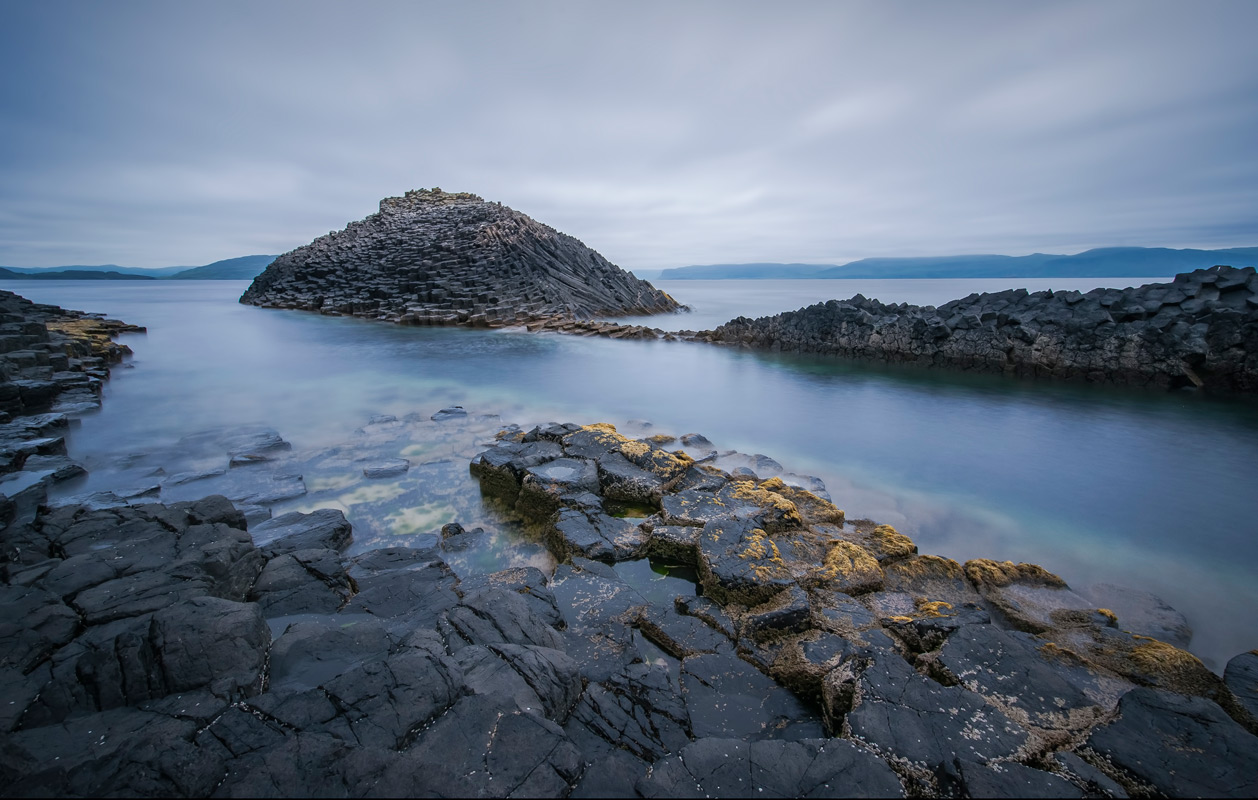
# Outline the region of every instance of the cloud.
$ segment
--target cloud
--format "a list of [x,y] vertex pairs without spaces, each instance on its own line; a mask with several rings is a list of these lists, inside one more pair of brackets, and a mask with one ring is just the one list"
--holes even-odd
[[622,6],[568,2],[450,4],[294,2],[189,4],[52,2],[14,6],[0,37],[0,69],[17,78],[0,86],[0,264],[110,263],[149,266],[201,263],[251,252],[287,250],[375,210],[379,198],[424,185],[471,191],[505,203],[579,238],[627,268],[732,261],[838,261],[865,256],[1080,249],[1103,245],[1223,246],[1258,243],[1258,151],[1258,54],[1246,39],[1258,22],[1258,4],[1141,2],[1016,4],[974,3],[651,3]]

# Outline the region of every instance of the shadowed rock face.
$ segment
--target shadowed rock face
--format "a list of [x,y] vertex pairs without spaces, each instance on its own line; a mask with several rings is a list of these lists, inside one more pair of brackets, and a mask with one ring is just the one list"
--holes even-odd
[[668,312],[680,308],[671,297],[619,268],[577,240],[498,203],[487,202],[475,195],[422,189],[381,201],[379,212],[277,258],[243,295],[240,302],[261,306],[313,310],[332,315],[351,315],[408,324],[495,327],[554,317],[578,318]]

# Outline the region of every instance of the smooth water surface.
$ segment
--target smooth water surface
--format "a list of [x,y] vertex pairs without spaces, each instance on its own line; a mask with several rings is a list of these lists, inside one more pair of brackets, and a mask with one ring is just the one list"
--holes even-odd
[[[375,414],[431,413],[453,403],[527,426],[543,421],[649,421],[659,433],[703,432],[720,448],[770,455],[792,471],[820,476],[847,515],[894,524],[927,551],[962,560],[983,557],[1040,563],[1080,588],[1094,582],[1122,583],[1151,590],[1185,613],[1196,631],[1192,649],[1217,670],[1236,653],[1258,647],[1258,492],[1258,404],[1251,400],[1120,390],[857,364],[816,357],[785,357],[682,342],[635,342],[502,331],[415,328],[238,305],[245,282],[174,281],[149,283],[9,282],[3,287],[40,301],[103,313],[148,327],[148,334],[123,336],[136,356],[113,373],[102,408],[71,433],[70,453],[92,471],[87,488],[108,488],[128,453],[172,445],[187,433],[248,422],[274,427],[297,448],[325,447],[346,441]],[[956,296],[1011,287],[1006,281],[673,281],[663,287],[696,312],[653,320],[660,328],[701,328],[739,314],[760,315],[859,292],[882,300],[939,303]],[[1105,281],[1046,281],[1053,289],[1093,288]],[[830,292],[809,298],[807,284],[822,284]]]

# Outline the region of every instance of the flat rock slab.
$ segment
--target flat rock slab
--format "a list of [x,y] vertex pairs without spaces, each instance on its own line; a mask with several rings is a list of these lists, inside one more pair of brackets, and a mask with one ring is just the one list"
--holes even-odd
[[319,509],[311,513],[292,512],[276,517],[254,526],[250,532],[256,545],[272,556],[299,550],[316,549],[330,549],[342,551],[352,542],[352,528],[339,509]]
[[418,742],[398,758],[369,792],[369,796],[479,797],[483,798],[563,796],[580,776],[583,766],[578,750],[558,725],[538,715],[520,711],[510,703],[494,697],[472,696],[462,699],[423,732]]
[[744,741],[726,738],[701,738],[684,748],[680,754],[657,762],[648,774],[638,782],[636,789],[643,797],[778,797],[903,797],[903,790],[896,775],[886,763],[871,753],[847,741],[835,739],[802,742],[782,741]]
[[991,625],[966,625],[958,629],[946,642],[940,651],[938,661],[965,687],[986,697],[1011,716],[1023,718],[1024,723],[1050,729],[1081,730],[1094,721],[1102,711],[1069,678],[1051,655],[1047,657],[1039,648],[1044,644],[1026,633],[1002,631]]
[[1154,689],[1138,688],[1124,695],[1120,702],[1118,719],[1096,729],[1085,743],[1087,750],[1135,780],[1161,794],[1173,797],[1252,797],[1258,794],[1258,738],[1246,731],[1212,701]]
[[921,767],[925,779],[959,757],[982,763],[992,759],[1011,757],[1027,740],[1027,732],[976,695],[960,687],[947,687],[916,673],[898,654],[874,650],[870,664],[856,680],[857,705],[846,717],[853,738],[869,745],[888,757],[896,757]]
[[690,721],[676,678],[665,665],[639,662],[626,665],[618,672],[600,681],[589,683],[576,706],[568,727],[579,725],[611,746],[625,749],[641,758],[653,760],[677,751],[690,742]]
[[727,654],[711,654],[692,657],[682,662],[680,683],[695,738],[730,737],[751,739],[772,738],[799,739],[824,736],[821,719],[791,692],[740,658]]

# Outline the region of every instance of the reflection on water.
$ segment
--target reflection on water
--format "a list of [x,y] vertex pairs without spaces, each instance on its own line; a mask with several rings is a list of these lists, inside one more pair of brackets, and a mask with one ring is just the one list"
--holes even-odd
[[[791,471],[818,475],[848,515],[893,523],[927,551],[961,559],[981,556],[1041,563],[1079,587],[1102,580],[1148,588],[1185,613],[1197,631],[1192,648],[1218,668],[1232,655],[1258,646],[1257,530],[1258,409],[1252,401],[1059,385],[895,367],[849,364],[816,357],[783,357],[687,343],[614,341],[506,331],[420,329],[241,306],[234,301],[246,284],[237,282],[146,282],[142,283],[12,282],[4,287],[40,301],[100,312],[149,327],[149,334],[126,336],[136,357],[107,384],[105,406],[71,433],[70,450],[92,473],[69,492],[93,491],[140,480],[146,454],[174,451],[181,436],[219,426],[266,425],[292,443],[307,494],[275,504],[275,511],[319,505],[346,508],[360,542],[436,541],[443,521],[486,527],[481,541],[466,540],[454,568],[487,572],[511,535],[508,523],[482,504],[466,469],[477,439],[443,440],[408,422],[404,435],[370,429],[373,415],[427,416],[450,404],[526,426],[541,421],[650,421],[635,432],[706,434],[719,448],[771,455]],[[675,282],[667,290],[698,307],[737,306],[737,291],[705,282]],[[350,467],[356,448],[413,463],[406,476],[367,480]],[[802,282],[740,282],[748,312],[778,283],[782,292],[800,292]],[[861,281],[826,281],[851,293],[877,294]],[[224,462],[165,466],[164,470],[226,468]],[[978,290],[972,282],[928,282],[958,284],[949,296]],[[199,492],[211,478],[184,486]]]

